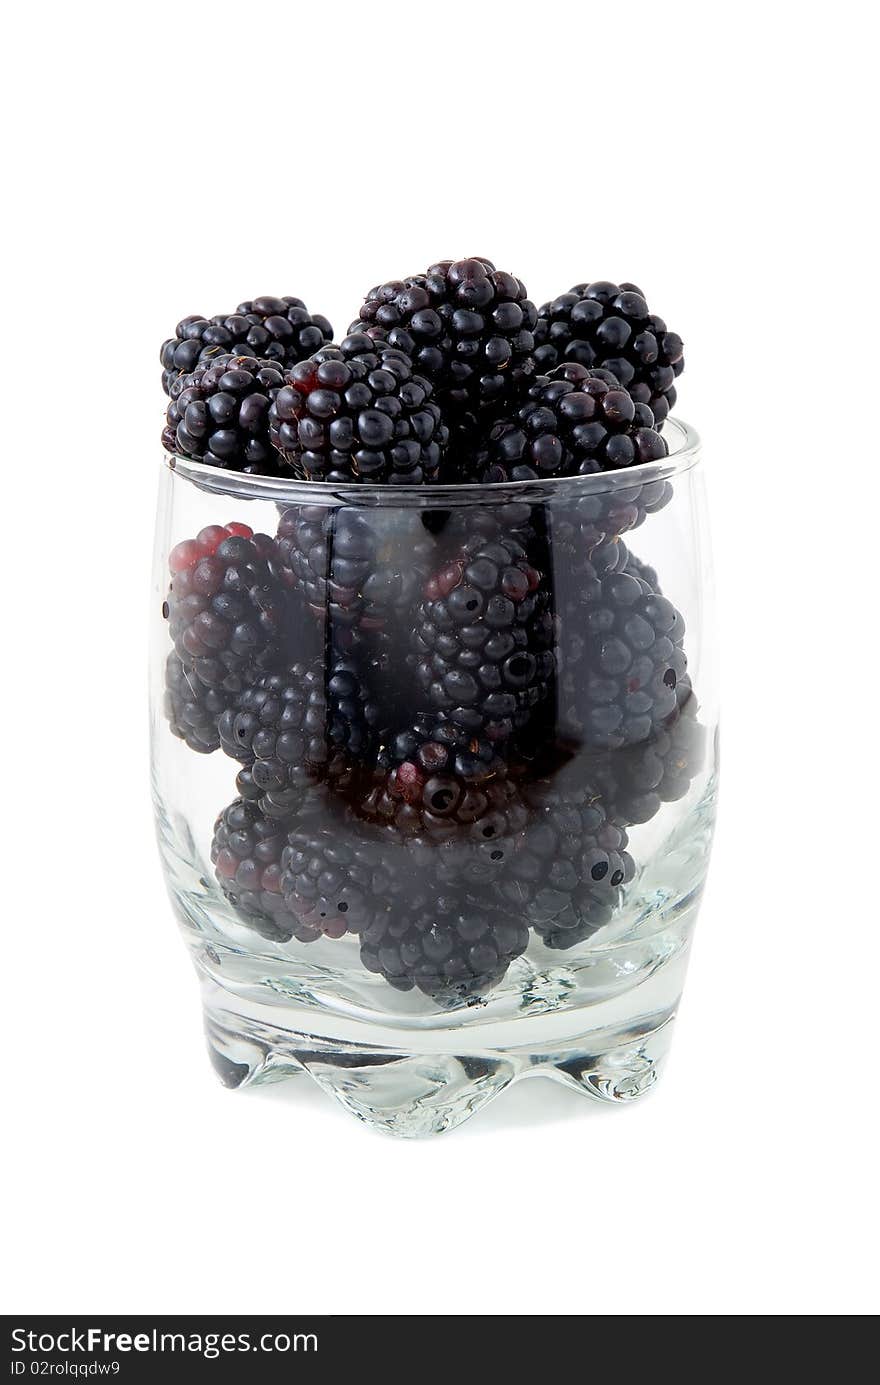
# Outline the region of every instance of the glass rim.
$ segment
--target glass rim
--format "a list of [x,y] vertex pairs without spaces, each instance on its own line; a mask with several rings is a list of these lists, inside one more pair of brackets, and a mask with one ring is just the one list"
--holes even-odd
[[445,508],[503,502],[543,502],[559,499],[578,499],[593,495],[630,492],[652,482],[668,480],[693,468],[701,459],[701,440],[695,429],[679,418],[667,418],[663,435],[670,445],[669,455],[662,460],[588,475],[492,483],[482,485],[449,483],[418,486],[298,480],[293,477],[257,476],[207,465],[165,450],[164,467],[203,490],[240,499],[268,500],[276,503],[330,505],[337,503],[392,507]]

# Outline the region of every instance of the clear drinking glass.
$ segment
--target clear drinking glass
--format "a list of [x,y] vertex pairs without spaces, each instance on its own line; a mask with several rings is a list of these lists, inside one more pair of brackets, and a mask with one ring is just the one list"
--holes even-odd
[[159,843],[171,898],[199,977],[209,1048],[221,1080],[236,1087],[306,1073],[367,1123],[404,1136],[440,1132],[461,1122],[516,1079],[543,1075],[608,1102],[635,1099],[653,1085],[667,1053],[710,852],[717,778],[717,696],[711,576],[698,438],[673,418],[664,428],[671,455],[662,462],[586,477],[470,488],[308,484],[225,472],[166,455],[161,477],[153,588],[152,773]]

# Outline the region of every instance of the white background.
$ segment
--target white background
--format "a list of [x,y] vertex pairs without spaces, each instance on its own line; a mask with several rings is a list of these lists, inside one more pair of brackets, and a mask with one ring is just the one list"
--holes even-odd
[[[8,1311],[262,1311],[625,1314],[845,1314],[876,1310],[878,945],[878,515],[876,79],[867,4],[551,4],[147,4],[31,5],[6,39],[7,235],[4,329],[3,743],[2,915],[7,980],[5,1065]],[[148,799],[144,664],[152,514],[162,408],[156,349],[184,313],[221,311],[256,293],[297,293],[344,328],[372,283],[471,252],[519,273],[538,302],[585,278],[635,279],[687,343],[679,410],[705,437],[720,595],[725,725],[724,789],[717,847],[670,1066],[656,1094],[631,1109],[605,1110],[543,1082],[512,1090],[458,1133],[431,1141],[399,1142],[368,1132],[306,1081],[235,1096],[215,1082],[204,1053],[196,988],[159,878]]]

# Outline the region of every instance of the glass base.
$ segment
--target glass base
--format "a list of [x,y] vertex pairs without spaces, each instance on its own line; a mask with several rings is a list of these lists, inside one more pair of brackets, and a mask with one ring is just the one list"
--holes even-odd
[[595,1027],[590,1010],[566,1012],[559,1034],[540,1035],[548,1026],[531,1017],[505,1029],[522,1029],[521,1044],[492,1043],[503,1036],[454,1027],[444,1031],[393,1031],[393,1045],[379,1042],[379,1034],[358,1041],[328,1027],[327,1016],[315,1014],[317,1033],[312,1029],[282,1027],[277,1009],[259,1016],[253,1003],[242,1009],[241,1000],[212,986],[213,995],[205,997],[205,1022],[211,1060],[224,1086],[235,1088],[282,1080],[305,1072],[355,1116],[371,1126],[402,1138],[438,1134],[460,1125],[514,1082],[539,1076],[551,1078],[584,1095],[609,1103],[629,1102],[643,1096],[657,1081],[670,1043],[677,1002],[617,1024]]

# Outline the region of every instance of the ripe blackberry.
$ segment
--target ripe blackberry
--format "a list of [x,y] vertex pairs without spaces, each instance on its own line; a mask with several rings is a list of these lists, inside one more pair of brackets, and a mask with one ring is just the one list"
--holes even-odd
[[397,628],[417,602],[434,544],[421,523],[418,510],[369,511],[346,506],[301,506],[284,509],[279,520],[277,540],[281,574],[291,587],[301,590],[314,616],[332,630],[334,639],[344,647],[341,631],[358,628],[370,631]]
[[281,660],[289,615],[282,590],[273,570],[274,541],[242,524],[206,526],[195,538],[178,543],[169,556],[171,582],[163,610],[180,667],[170,659],[166,672],[166,712],[175,735],[183,732],[188,744],[201,741],[205,749],[217,747],[208,717],[220,716],[266,670]]
[[478,480],[493,482],[520,481],[610,471],[664,458],[669,453],[665,441],[655,429],[649,407],[636,401],[610,372],[569,362],[533,382],[512,418],[499,421],[490,431],[485,454],[486,466]]
[[172,734],[181,739],[194,751],[207,754],[219,749],[220,741],[218,726],[221,715],[235,700],[241,689],[240,679],[231,680],[236,690],[225,687],[209,687],[202,683],[192,668],[182,662],[176,652],[172,651],[166,659],[164,710]]
[[553,647],[555,630],[549,588],[541,573],[530,564],[525,546],[511,534],[488,539],[479,530],[463,542],[456,557],[430,578],[418,614],[414,642],[417,680],[432,709],[468,732],[484,734],[492,741],[504,740],[526,721],[547,690],[555,670]]
[[315,935],[284,902],[281,890],[281,860],[287,838],[284,824],[266,817],[255,803],[237,798],[219,814],[215,824],[211,855],[216,877],[228,901],[244,924],[271,941],[284,942],[295,936],[307,941]]
[[565,591],[562,607],[562,672],[558,680],[558,717],[562,735],[593,748],[613,749],[650,740],[690,693],[686,658],[683,648],[684,620],[671,602],[626,566],[627,554],[623,569],[600,575],[588,565],[576,591]]
[[196,315],[185,318],[177,326],[174,337],[164,342],[160,353],[163,389],[170,396],[175,379],[193,371],[198,365],[224,354],[245,355],[272,361],[286,367],[306,358],[332,339],[333,331],[330,322],[322,315],[310,315],[302,300],[288,296],[282,298],[265,296],[239,304],[236,314],[219,315],[209,319]]
[[358,814],[377,829],[397,862],[396,875],[407,880],[409,894],[426,888],[428,904],[440,893],[483,895],[503,874],[529,817],[518,790],[490,743],[447,723],[422,716],[409,729],[391,738],[381,751],[371,787],[359,803]]
[[643,292],[632,283],[615,284],[605,281],[576,285],[573,289],[541,307],[535,331],[537,369],[546,375],[559,365],[570,361],[589,368],[601,367],[612,372],[636,402],[650,407],[655,425],[659,430],[677,399],[674,381],[684,368],[682,338],[667,330],[665,321],[650,312]]
[[407,662],[407,635],[436,544],[422,524],[420,512],[414,509],[363,509],[346,506],[299,506],[286,509],[280,517],[277,539],[282,576],[291,589],[299,593],[307,609],[306,618],[327,649],[350,660],[390,724],[399,723],[411,714],[414,693],[412,671]]
[[325,781],[342,788],[354,775],[355,767],[367,759],[372,749],[379,709],[369,701],[354,668],[342,659],[327,667],[320,658],[311,664],[295,664],[281,672],[269,672],[240,696],[235,707],[224,712],[219,721],[219,736],[225,752],[249,768],[252,782],[261,792],[260,805],[264,812],[276,818],[300,808],[307,788]]
[[620,898],[620,889],[633,878],[634,864],[626,851],[627,839],[619,824],[611,823],[597,792],[583,781],[580,760],[568,765],[579,773],[558,775],[550,765],[545,745],[539,758],[530,767],[530,776],[516,779],[527,823],[514,842],[514,847],[486,900],[486,907],[524,918],[544,939],[560,937],[569,941],[548,944],[567,947],[609,922]]
[[[345,932],[364,933],[388,912],[395,887],[393,876],[377,842],[366,840],[356,824],[344,818],[329,828],[325,816],[313,818],[300,814],[289,829],[282,857],[281,886],[286,907],[297,917],[303,930],[311,930],[312,935],[342,936]],[[304,941],[310,940],[302,934],[297,934]]]
[[490,261],[477,257],[456,261],[446,260],[433,265],[425,273],[372,288],[350,332],[383,330],[400,348],[411,351],[416,369],[434,382],[438,402],[453,413],[497,407],[514,398],[524,382],[534,373],[534,332],[538,314],[522,283],[512,275],[498,271]]
[[575,864],[580,879],[564,907],[555,912],[542,914],[533,909],[529,914],[535,931],[547,948],[563,950],[574,946],[610,922],[620,903],[622,888],[635,877],[635,864],[627,849],[627,836],[622,827],[607,822],[594,834],[580,839],[580,852]]
[[610,819],[624,826],[643,824],[651,820],[665,803],[678,801],[687,793],[693,780],[703,767],[706,750],[706,733],[698,718],[698,703],[691,692],[683,698],[682,704],[648,740],[601,755],[591,762],[587,771]]
[[436,480],[448,433],[433,395],[432,383],[416,372],[409,356],[361,333],[347,337],[339,347],[326,347],[287,372],[285,386],[276,393],[270,414],[270,439],[295,475],[310,480],[418,485]]
[[196,366],[192,372],[176,379],[173,384],[162,439],[166,449],[216,467],[260,475],[278,474],[278,458],[269,440],[269,413],[271,402],[285,381],[278,364],[243,355],[220,355],[214,360]]
[[524,951],[528,943],[528,929],[523,921],[489,913],[462,897],[452,894],[432,900],[397,906],[378,916],[361,934],[361,961],[368,970],[381,974],[397,990],[419,989],[442,1007],[474,1001],[501,981],[511,962]]

